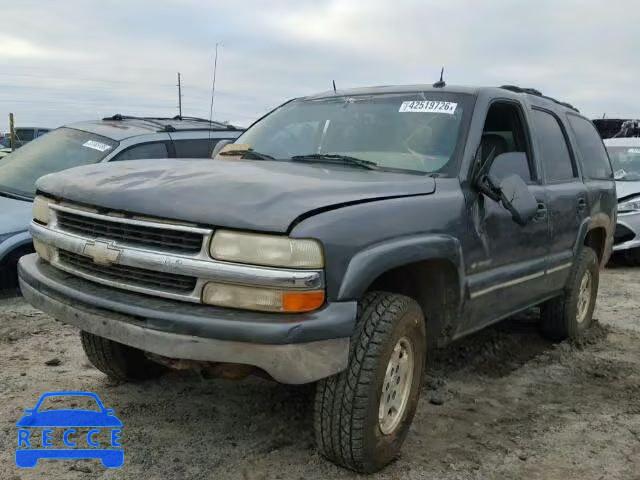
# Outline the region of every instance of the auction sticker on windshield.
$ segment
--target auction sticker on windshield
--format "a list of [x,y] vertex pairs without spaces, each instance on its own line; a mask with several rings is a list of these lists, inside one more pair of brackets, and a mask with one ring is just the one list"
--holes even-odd
[[430,101],[403,101],[399,109],[399,112],[404,113],[410,112],[429,113],[437,113],[454,114],[457,107],[457,103],[440,101]]
[[111,146],[97,141],[91,140],[84,142],[82,146],[100,151],[100,152],[104,152],[112,148]]

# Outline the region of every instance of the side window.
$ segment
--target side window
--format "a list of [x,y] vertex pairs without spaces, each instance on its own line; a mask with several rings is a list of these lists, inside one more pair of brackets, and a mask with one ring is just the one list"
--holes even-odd
[[525,156],[514,156],[512,162],[499,162],[494,164],[491,170],[492,175],[500,179],[512,174],[518,174],[526,183],[531,183],[535,176],[531,166],[530,151],[522,115],[519,107],[512,103],[503,102],[497,102],[491,105],[486,118],[481,141],[481,161],[484,163],[492,152],[496,156],[504,153],[517,152],[525,153]]
[[211,151],[220,139],[218,138],[212,138],[211,140],[204,138],[206,139],[193,139],[173,140],[177,158],[210,158]]
[[557,119],[550,113],[537,109],[533,109],[531,117],[533,127],[537,136],[546,181],[551,182],[569,181],[577,176],[575,171],[570,153],[567,145],[565,136]]
[[16,137],[21,141],[25,142],[30,141],[34,139],[34,133],[35,133],[33,129],[16,129]]
[[569,122],[576,136],[577,146],[582,162],[584,176],[593,179],[613,179],[613,174],[610,162],[601,139],[594,125],[589,121],[581,117],[570,114],[568,116]]
[[168,158],[168,151],[165,142],[155,142],[151,143],[142,144],[128,148],[119,154],[113,161],[135,160],[140,159],[147,159]]

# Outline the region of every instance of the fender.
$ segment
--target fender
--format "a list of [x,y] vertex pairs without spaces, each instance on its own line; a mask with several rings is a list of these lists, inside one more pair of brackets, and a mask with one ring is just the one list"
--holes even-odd
[[30,245],[32,243],[32,239],[31,235],[28,230],[22,232],[18,232],[8,238],[4,242],[0,243],[0,263],[12,252],[16,249],[26,245]]
[[459,241],[452,236],[441,234],[424,234],[398,238],[374,245],[356,254],[349,263],[342,281],[338,295],[338,301],[359,299],[364,293],[369,285],[380,275],[394,268],[416,262],[428,260],[450,260],[457,269],[459,283],[458,287],[460,299],[464,298],[464,271],[462,250]]
[[585,218],[579,227],[578,234],[576,238],[576,242],[573,249],[574,257],[578,255],[585,241],[585,239],[589,231],[595,228],[601,227],[605,229],[606,233],[604,251],[602,261],[602,266],[606,265],[612,250],[613,244],[613,231],[612,227],[613,223],[610,217],[603,213],[599,213],[595,215]]

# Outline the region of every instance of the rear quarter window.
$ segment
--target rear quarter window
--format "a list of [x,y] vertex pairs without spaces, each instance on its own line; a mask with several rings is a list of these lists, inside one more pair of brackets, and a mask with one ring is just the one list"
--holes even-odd
[[595,179],[612,179],[613,175],[612,168],[607,153],[600,137],[595,127],[590,121],[576,115],[568,114],[569,123],[576,137],[577,147],[581,159],[583,174],[586,178]]
[[213,148],[220,139],[218,138],[212,138],[210,139],[187,139],[173,140],[177,158],[210,158],[211,154]]

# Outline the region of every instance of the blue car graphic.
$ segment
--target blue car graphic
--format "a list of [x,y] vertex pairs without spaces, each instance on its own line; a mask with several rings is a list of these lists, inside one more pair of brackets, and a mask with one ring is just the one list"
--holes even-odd
[[[49,430],[42,430],[42,448],[36,448],[31,448],[30,433],[27,429],[31,427],[39,427],[68,428],[63,436],[65,445],[73,447],[77,442],[69,442],[69,433],[75,433],[74,427],[88,427],[92,428],[86,436],[88,446],[99,447],[99,443],[93,441],[93,435],[97,435],[101,427],[111,429],[111,447],[120,447],[120,428],[124,425],[114,414],[114,410],[105,408],[97,395],[91,392],[73,391],[47,392],[42,395],[33,409],[25,409],[25,415],[15,424],[19,428],[18,447],[15,452],[15,461],[18,466],[24,468],[34,468],[40,458],[66,459],[88,459],[99,458],[104,466],[108,468],[117,468],[122,466],[124,462],[124,453],[122,448],[53,448],[52,444],[45,441],[50,439]],[[100,411],[69,408],[39,411],[43,401],[49,397],[92,397],[96,402]],[[35,436],[33,440],[35,447]]]

